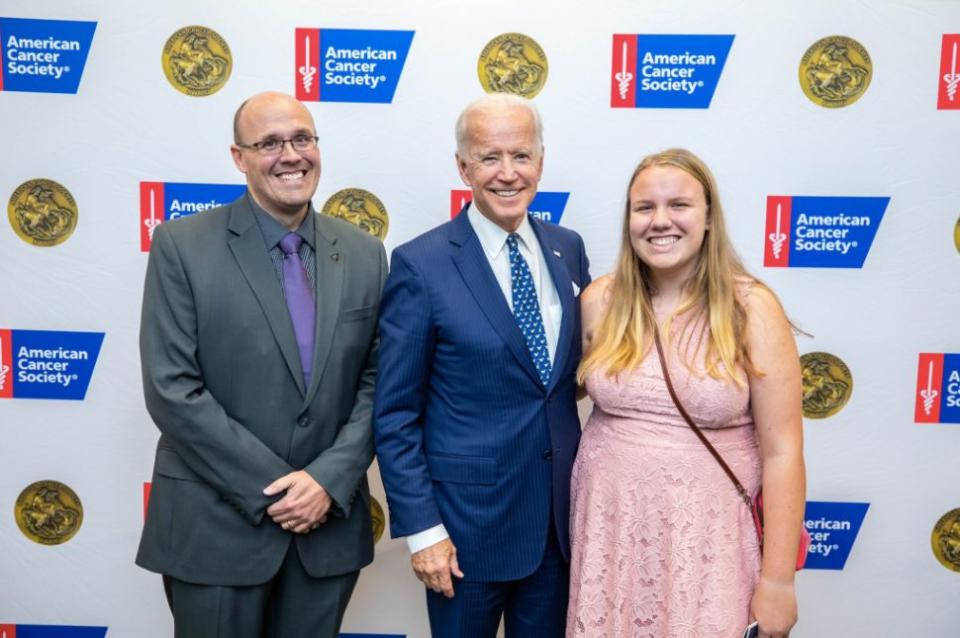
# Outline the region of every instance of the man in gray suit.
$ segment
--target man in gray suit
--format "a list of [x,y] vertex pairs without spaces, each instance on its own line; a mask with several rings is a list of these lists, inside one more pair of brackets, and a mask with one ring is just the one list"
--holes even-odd
[[361,568],[372,561],[373,547],[366,471],[373,458],[371,414],[378,339],[375,327],[387,261],[381,243],[344,221],[315,214],[310,203],[321,173],[314,122],[306,108],[291,96],[268,92],[250,98],[237,110],[231,151],[237,168],[246,175],[248,193],[230,205],[159,226],[154,234],[145,283],[140,340],[143,381],[147,409],[160,431],[148,513],[137,558],[138,565],[162,574],[178,637],[335,637]]

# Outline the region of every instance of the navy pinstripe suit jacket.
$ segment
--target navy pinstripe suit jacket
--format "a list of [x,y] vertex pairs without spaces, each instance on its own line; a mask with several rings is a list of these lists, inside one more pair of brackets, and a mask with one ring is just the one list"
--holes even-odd
[[562,319],[552,376],[546,387],[540,382],[525,342],[466,214],[460,216],[395,249],[381,305],[379,368],[375,400],[375,438],[380,470],[389,503],[391,535],[408,536],[443,522],[457,548],[458,562],[468,581],[497,581],[519,579],[535,571],[543,556],[549,524],[553,524],[565,557],[569,557],[569,480],[581,433],[575,397],[575,372],[581,356],[579,293],[590,281],[583,241],[574,231],[530,218],[562,306]]

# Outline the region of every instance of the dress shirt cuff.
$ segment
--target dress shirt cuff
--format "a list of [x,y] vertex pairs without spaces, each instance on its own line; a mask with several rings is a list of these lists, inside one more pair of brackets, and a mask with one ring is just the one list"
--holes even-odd
[[410,553],[413,554],[429,547],[450,537],[442,523],[433,527],[406,537]]

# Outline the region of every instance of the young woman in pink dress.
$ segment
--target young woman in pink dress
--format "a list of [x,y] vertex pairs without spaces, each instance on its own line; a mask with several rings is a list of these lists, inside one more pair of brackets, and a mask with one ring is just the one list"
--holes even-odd
[[[795,565],[805,499],[800,366],[792,329],[774,293],[745,270],[729,240],[714,178],[702,161],[686,150],[672,149],[644,158],[629,181],[620,255],[614,272],[594,281],[582,295],[584,357],[579,376],[594,404],[573,470],[571,591],[566,635],[579,637],[738,638],[750,621],[758,620],[761,637],[785,638],[796,621]],[[663,338],[668,369],[681,402],[751,495],[763,487],[765,506],[765,537],[762,557],[750,511],[714,458],[682,418],[667,391],[652,337],[655,325]]]

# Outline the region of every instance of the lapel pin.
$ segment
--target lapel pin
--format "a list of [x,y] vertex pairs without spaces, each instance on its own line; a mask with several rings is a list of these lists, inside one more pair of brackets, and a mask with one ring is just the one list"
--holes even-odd
[[559,258],[562,257],[560,252],[556,250],[551,251]]
[[339,253],[337,252],[333,253],[331,253],[330,257],[334,262],[338,262],[339,260]]

